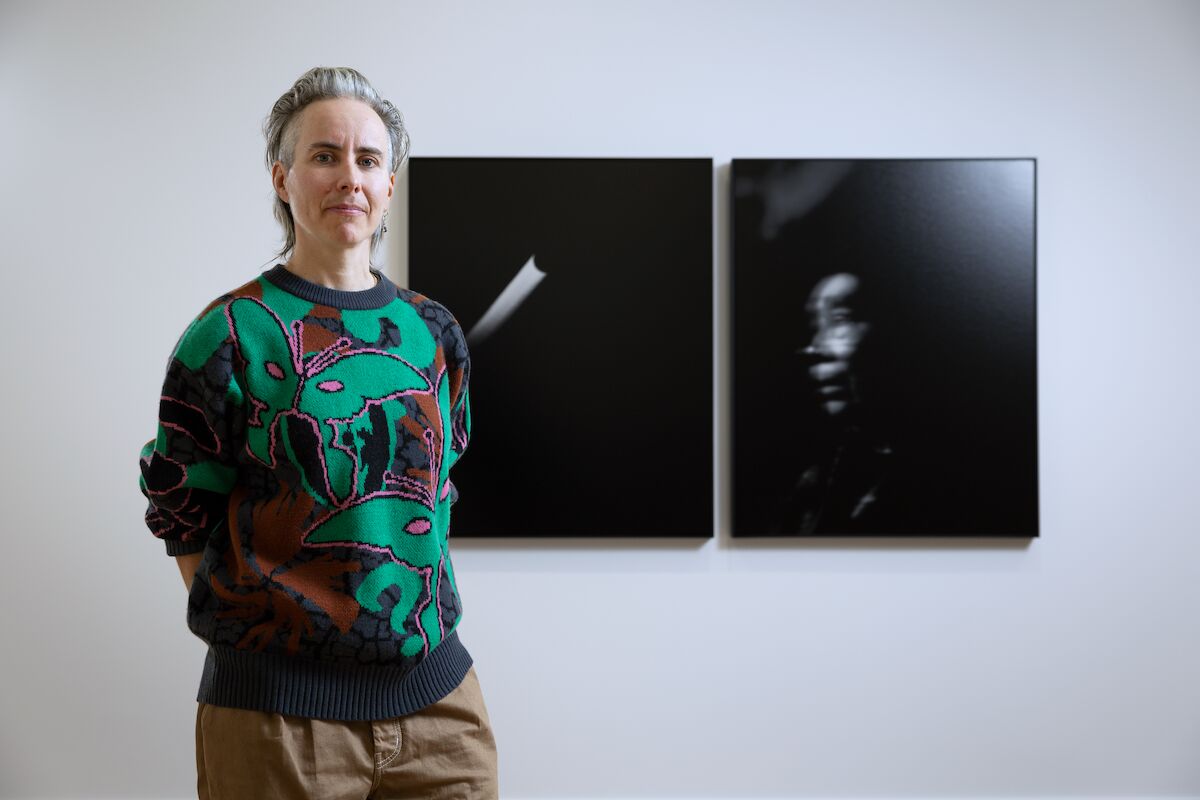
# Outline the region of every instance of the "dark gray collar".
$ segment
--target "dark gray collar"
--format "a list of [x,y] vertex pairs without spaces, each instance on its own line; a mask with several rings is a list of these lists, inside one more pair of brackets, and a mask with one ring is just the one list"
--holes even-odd
[[381,308],[397,298],[397,288],[385,275],[374,269],[370,271],[379,279],[373,288],[357,291],[344,291],[321,286],[308,281],[287,270],[281,263],[263,273],[264,277],[278,288],[316,304],[350,310],[365,310]]

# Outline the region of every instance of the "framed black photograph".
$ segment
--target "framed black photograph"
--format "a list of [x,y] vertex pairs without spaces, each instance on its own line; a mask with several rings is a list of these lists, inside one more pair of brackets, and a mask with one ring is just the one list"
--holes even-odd
[[472,433],[466,453],[453,471],[460,498],[453,510],[452,535],[462,537],[711,537],[713,533],[713,188],[712,159],[562,158],[413,158],[409,168],[409,287],[446,305],[466,332],[471,358],[470,390]]
[[1039,532],[1036,334],[1036,163],[1034,159],[754,160],[732,161],[732,491],[734,536],[1037,536]]

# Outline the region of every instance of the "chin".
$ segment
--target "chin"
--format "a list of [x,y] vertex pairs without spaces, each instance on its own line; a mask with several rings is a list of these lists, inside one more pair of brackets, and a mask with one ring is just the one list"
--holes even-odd
[[827,415],[834,417],[838,416],[844,413],[848,406],[847,402],[843,400],[833,400],[829,401],[826,401],[822,404]]
[[352,249],[370,241],[370,235],[365,236],[358,232],[351,233],[348,232],[332,237],[333,243],[343,248]]

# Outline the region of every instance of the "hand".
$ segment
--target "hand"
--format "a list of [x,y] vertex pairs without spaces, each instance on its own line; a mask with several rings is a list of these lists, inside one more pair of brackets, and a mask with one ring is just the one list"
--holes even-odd
[[203,556],[203,552],[199,552],[185,555],[175,556],[186,587],[189,592],[196,572]]

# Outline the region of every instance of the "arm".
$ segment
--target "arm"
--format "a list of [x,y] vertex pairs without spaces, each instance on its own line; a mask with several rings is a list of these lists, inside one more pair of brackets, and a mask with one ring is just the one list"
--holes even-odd
[[[160,398],[157,436],[142,448],[140,487],[148,502],[145,520],[152,534],[164,542],[167,556],[176,557],[202,553],[210,534],[225,521],[229,497],[238,476],[236,454],[244,433],[244,413],[241,390],[234,379],[233,344],[223,308],[216,306],[193,323],[180,339],[169,363]],[[180,561],[180,570],[186,579],[194,573],[198,558]]]
[[453,324],[451,330],[453,334],[447,346],[447,357],[451,364],[450,382],[451,436],[452,459],[456,462],[466,449],[471,434],[471,420],[469,396],[469,386],[471,367],[470,357],[465,335],[457,321],[453,319]]
[[177,556],[175,557],[186,587],[190,591],[191,586],[196,572],[203,556],[203,552],[198,552]]

